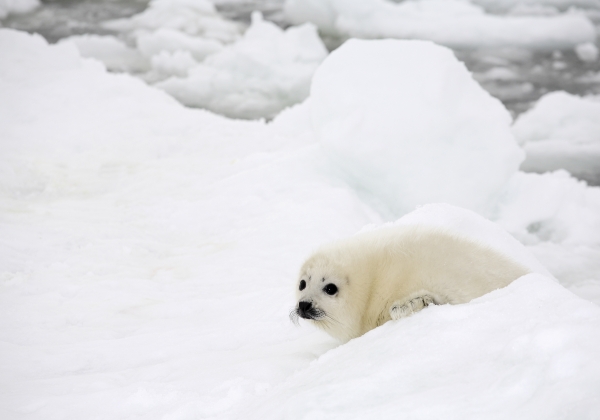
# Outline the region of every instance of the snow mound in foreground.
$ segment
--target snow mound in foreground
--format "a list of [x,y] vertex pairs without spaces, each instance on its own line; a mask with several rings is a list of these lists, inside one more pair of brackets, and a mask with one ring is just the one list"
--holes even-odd
[[[398,418],[399,412],[407,417],[452,418],[517,418],[598,418],[598,404],[592,393],[598,389],[598,310],[550,281],[532,275],[467,305],[434,307],[404,321],[389,324],[330,352],[337,343],[311,328],[294,328],[286,317],[293,303],[293,279],[304,256],[321,243],[353,234],[367,224],[382,224],[381,217],[359,200],[352,190],[331,176],[315,142],[283,134],[305,119],[286,113],[287,126],[274,131],[275,124],[230,120],[180,105],[168,95],[129,76],[109,74],[96,62],[80,59],[73,44],[49,45],[39,36],[0,29],[0,256],[0,387],[0,412],[35,419],[69,418],[88,419],[240,419],[273,417],[287,409],[291,418],[312,409],[312,418],[342,413],[339,418]],[[475,224],[465,224],[444,206],[426,206],[402,220],[453,224],[458,230],[492,238]],[[549,262],[559,271],[600,259],[578,245],[568,254],[555,242]],[[590,205],[584,193],[573,205]],[[568,221],[585,226],[590,219]],[[598,277],[600,266],[589,272]]]
[[272,117],[286,107],[302,101],[308,96],[312,76],[317,67],[326,56],[327,52],[313,25],[307,24],[282,30],[272,23],[264,21],[258,11],[252,15],[252,24],[241,40],[208,57],[201,63],[189,70],[187,77],[174,77],[156,85],[186,105],[204,108],[233,118],[249,118]]
[[400,417],[434,419],[529,418],[559,419],[566,418],[595,418],[600,416],[597,393],[600,388],[600,361],[596,356],[600,350],[600,308],[580,299],[540,274],[528,274],[510,285],[464,305],[430,307],[406,319],[388,323],[323,355],[315,362],[245,409],[243,418],[278,419],[333,418],[356,419],[372,418],[391,419]]
[[523,145],[527,156],[521,167],[524,171],[539,172],[545,172],[563,168],[580,178],[585,179],[596,184],[600,184],[600,97],[580,97],[564,92],[553,92],[543,96],[533,108],[518,117],[513,127],[513,131],[519,143]]
[[449,49],[424,41],[381,40],[377,41],[350,40],[330,55],[315,73],[308,104],[314,129],[328,155],[352,185],[365,190],[381,200],[396,214],[406,213],[417,205],[433,202],[446,202],[487,214],[510,177],[516,172],[523,156],[510,131],[511,117],[501,103],[486,92],[474,81],[464,65],[457,60]]
[[27,13],[37,8],[40,4],[40,0],[0,0],[0,20],[6,17],[10,14],[16,14]]
[[595,41],[595,29],[591,21],[582,14],[569,13],[555,16],[500,16],[488,15],[479,7],[468,2],[456,0],[427,0],[407,1],[399,4],[384,0],[286,0],[284,11],[289,20],[295,23],[314,22],[323,32],[344,37],[427,39],[440,44],[456,48],[510,47],[522,47],[543,50],[570,49],[580,44]]

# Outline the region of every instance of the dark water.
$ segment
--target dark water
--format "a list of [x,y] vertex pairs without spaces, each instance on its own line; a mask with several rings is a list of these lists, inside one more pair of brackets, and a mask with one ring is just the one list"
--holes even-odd
[[[562,90],[579,95],[592,94],[600,94],[600,61],[586,63],[580,60],[573,51],[549,53],[534,53],[522,50],[504,50],[500,51],[456,51],[457,56],[464,62],[484,88],[501,100],[515,116],[528,109],[541,96],[549,91]],[[102,21],[131,16],[143,11],[147,6],[150,0],[43,0],[43,6],[28,14],[11,16],[0,22],[1,26],[39,33],[52,42],[71,35],[90,33],[97,34],[110,34],[111,32],[101,26]],[[282,13],[283,0],[214,0],[216,7],[223,16],[236,21],[249,22],[252,11],[260,10],[266,18],[283,27],[289,26]],[[586,14],[600,27],[600,10],[589,9]],[[335,48],[335,42],[327,42],[331,48]]]
[[142,11],[147,7],[149,0],[42,0],[42,6],[30,13],[22,15],[12,15],[1,21],[0,25],[29,32],[41,33],[50,43],[69,36],[89,33],[96,34],[110,34],[111,32],[101,27],[100,23],[107,20],[131,16]]

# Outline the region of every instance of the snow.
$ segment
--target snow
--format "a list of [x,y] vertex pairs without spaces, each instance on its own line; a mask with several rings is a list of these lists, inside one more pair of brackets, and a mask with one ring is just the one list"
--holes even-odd
[[[168,419],[291,418],[398,418],[398,412],[414,418],[598,418],[600,308],[565,289],[562,285],[598,303],[599,237],[596,227],[599,188],[589,187],[563,172],[542,175],[517,172],[508,179],[493,216],[498,226],[466,211],[442,205],[426,205],[396,222],[446,224],[537,265],[531,252],[561,281],[561,285],[539,271],[465,305],[432,307],[401,322],[389,323],[343,346],[307,325],[295,328],[286,317],[294,304],[294,277],[304,257],[319,245],[395,219],[379,212],[338,174],[323,151],[311,122],[311,104],[327,99],[319,96],[283,112],[272,122],[230,120],[203,110],[185,108],[168,95],[129,75],[109,74],[97,61],[81,58],[73,43],[47,44],[40,36],[0,29],[0,256],[0,412],[2,418]],[[438,58],[458,85],[447,101],[460,104],[461,92],[486,109],[476,115],[494,122],[505,119],[489,97],[484,101],[443,48],[417,42],[424,58]],[[501,231],[500,226],[522,233],[525,248]],[[389,79],[381,78],[381,85],[395,86]],[[460,113],[447,116],[460,124]]]
[[552,92],[545,95],[535,104],[533,108],[519,116],[514,125],[513,132],[526,151],[527,157],[522,166],[523,171],[544,172],[563,168],[583,179],[596,183],[600,182],[600,99],[596,97],[581,97],[563,92]]
[[215,40],[225,43],[233,42],[239,37],[241,28],[238,23],[226,20],[219,15],[212,3],[206,0],[152,0],[143,12],[130,18],[119,19],[107,22],[103,25],[108,29],[126,32],[152,32],[165,28],[179,31],[187,34]]
[[592,43],[585,43],[579,45],[574,49],[579,59],[585,62],[593,62],[597,60],[598,56],[598,48]]
[[166,28],[162,28],[152,32],[139,34],[136,40],[138,48],[143,55],[150,57],[165,52],[175,53],[181,51],[189,52],[197,61],[202,61],[209,55],[218,52],[223,48],[223,44],[217,40],[191,36],[177,30]]
[[284,31],[272,23],[264,21],[260,13],[256,12],[252,18],[252,24],[240,40],[211,55],[198,65],[190,69],[187,77],[173,77],[156,85],[186,105],[204,108],[234,118],[248,118],[273,117],[283,109],[304,100],[308,95],[312,76],[318,65],[327,55],[327,51],[319,37],[315,27],[309,24],[289,28]]
[[123,42],[113,36],[87,35],[77,35],[62,39],[60,42],[70,42],[74,43],[82,57],[93,58],[103,62],[109,70],[115,71],[136,72],[141,72],[149,70],[150,65],[147,59],[136,50],[128,46]]
[[596,8],[600,7],[600,2],[597,0],[473,0],[473,3],[480,5],[489,10],[502,12],[500,11],[514,10],[515,8],[526,7],[530,9],[538,8],[539,9],[559,9],[563,10],[575,7],[581,7]]
[[440,306],[419,313],[402,322],[391,322],[327,353],[277,388],[265,393],[249,404],[253,409],[235,412],[232,418],[269,419],[341,418],[348,419],[379,418],[390,419],[402,416],[427,419],[534,418],[556,419],[565,418],[594,418],[600,414],[597,395],[600,384],[600,363],[594,353],[598,347],[597,331],[600,326],[600,307],[581,301],[548,279],[538,274],[531,274],[521,278],[507,287],[475,300],[468,305]]
[[518,47],[540,50],[572,49],[578,45],[595,41],[596,31],[591,21],[583,14],[572,12],[548,16],[503,16],[487,14],[481,7],[465,1],[455,0],[414,0],[398,3],[385,0],[286,0],[285,11],[287,17],[292,23],[313,22],[325,33],[343,37],[425,39],[454,48],[481,48]]
[[504,197],[500,200],[495,219],[497,223],[526,245],[529,249],[561,283],[574,292],[591,300],[600,305],[600,236],[600,187],[589,188],[584,181],[577,180],[562,169],[551,173],[540,174],[517,172],[509,182]]
[[508,180],[516,171],[523,158],[523,153],[517,145],[510,130],[511,117],[501,103],[486,92],[475,82],[464,65],[458,61],[450,50],[427,41],[384,40],[380,41],[350,40],[330,55],[314,75],[309,104],[313,127],[327,154],[348,182],[371,193],[396,215],[406,213],[416,206],[431,202],[446,202],[487,214]]
[[112,36],[73,36],[62,42],[74,42],[82,56],[100,60],[110,71],[126,71],[165,91],[185,105],[202,108],[233,118],[251,119],[272,118],[285,108],[303,101],[308,95],[312,76],[318,65],[328,55],[314,25],[308,24],[282,29],[270,22],[265,21],[259,12],[253,13],[251,25],[242,36],[240,25],[219,16],[212,4],[204,1],[172,0],[153,0],[145,11],[135,16],[106,23],[107,28],[121,31],[121,37],[127,40],[133,47]]
[[0,0],[0,19],[4,19],[6,17],[11,14],[18,14],[27,13],[31,11],[40,6],[40,0]]

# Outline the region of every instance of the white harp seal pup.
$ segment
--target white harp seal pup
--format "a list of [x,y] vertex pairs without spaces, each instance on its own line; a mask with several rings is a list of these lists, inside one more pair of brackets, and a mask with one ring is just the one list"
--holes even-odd
[[504,287],[530,270],[497,251],[483,244],[442,229],[419,225],[401,225],[381,228],[322,246],[307,259],[302,266],[296,283],[297,305],[290,315],[293,321],[297,321],[298,317],[304,318],[343,342],[362,335],[372,329],[390,320],[396,320],[410,315],[432,304],[456,304],[465,303],[496,289]]

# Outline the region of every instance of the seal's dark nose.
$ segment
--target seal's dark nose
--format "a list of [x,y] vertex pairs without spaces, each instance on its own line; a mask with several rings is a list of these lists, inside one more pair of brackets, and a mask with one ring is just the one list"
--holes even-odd
[[299,309],[299,310],[304,312],[310,310],[312,306],[312,303],[310,302],[306,302],[302,301],[298,303]]
[[310,318],[309,314],[308,314],[312,307],[312,303],[310,302],[306,302],[302,301],[298,303],[298,312],[301,318]]

